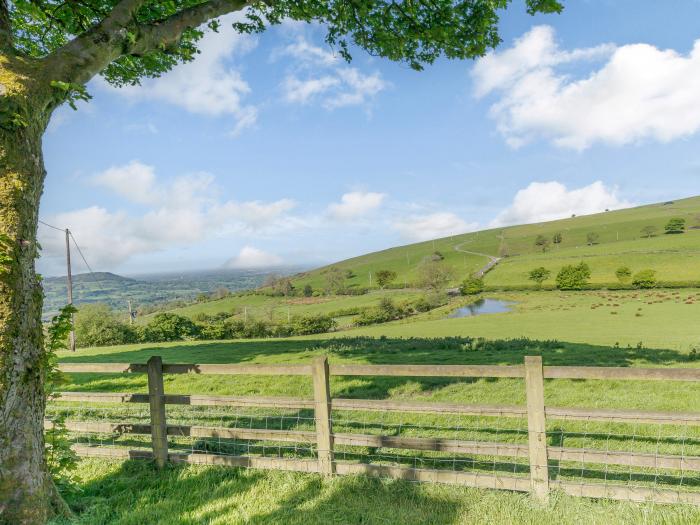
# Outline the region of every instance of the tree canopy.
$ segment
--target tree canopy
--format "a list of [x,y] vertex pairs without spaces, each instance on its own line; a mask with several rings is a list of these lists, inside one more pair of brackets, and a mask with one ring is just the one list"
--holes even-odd
[[[457,59],[473,58],[482,55],[501,42],[498,30],[499,12],[507,7],[511,0],[368,0],[281,0],[250,1],[240,0],[78,0],[0,0],[0,42],[5,49],[11,48],[28,57],[49,58],[58,77],[53,80],[81,84],[100,72],[113,85],[137,84],[141,78],[161,75],[178,63],[192,60],[197,54],[197,42],[203,35],[200,26],[207,22],[212,29],[219,30],[217,18],[232,12],[245,11],[232,28],[243,33],[257,33],[286,20],[318,23],[326,29],[325,41],[349,61],[353,45],[364,49],[371,54],[403,62],[418,70],[442,56]],[[556,0],[525,0],[530,14],[560,12],[563,6]]]

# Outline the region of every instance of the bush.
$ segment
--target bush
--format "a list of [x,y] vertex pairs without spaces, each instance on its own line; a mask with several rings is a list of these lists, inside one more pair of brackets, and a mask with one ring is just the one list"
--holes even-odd
[[446,294],[436,293],[425,295],[416,300],[412,305],[413,309],[417,312],[426,312],[442,306],[448,303],[448,299]]
[[630,282],[632,275],[632,270],[627,266],[621,266],[616,270],[615,274],[619,282],[624,284]]
[[318,314],[316,315],[300,316],[292,318],[290,325],[290,335],[306,335],[324,333],[329,332],[336,327],[336,321],[329,315]]
[[134,330],[127,324],[118,319],[109,306],[101,303],[82,305],[76,314],[74,319],[75,327],[76,345],[80,347],[116,345],[126,344],[136,342],[137,338]]
[[306,284],[303,289],[303,293],[304,297],[311,297],[313,294],[313,289],[311,285],[310,284]]
[[577,265],[567,265],[561,268],[556,277],[556,283],[558,288],[562,290],[579,290],[586,286],[591,275],[590,267],[586,263],[582,262]]
[[484,288],[484,284],[483,279],[478,277],[470,276],[465,279],[462,283],[459,289],[462,295],[474,295],[483,292]]
[[635,288],[648,289],[656,287],[657,284],[656,273],[653,269],[646,269],[640,271],[635,274],[632,280],[632,283]]
[[382,298],[377,307],[365,309],[355,320],[355,325],[362,326],[387,322],[403,318],[410,315],[410,310],[402,306],[398,306],[389,298]]
[[159,313],[144,327],[140,327],[140,339],[144,342],[161,342],[174,341],[193,338],[198,334],[197,326],[189,318],[171,313]]

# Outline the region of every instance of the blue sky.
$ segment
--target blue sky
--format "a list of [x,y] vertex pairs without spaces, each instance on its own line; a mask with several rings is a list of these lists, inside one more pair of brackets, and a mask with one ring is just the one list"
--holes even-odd
[[[42,220],[73,231],[93,269],[127,274],[189,269],[324,263],[400,244],[493,226],[543,220],[700,194],[700,45],[692,52],[699,35],[700,1],[672,2],[617,0],[568,1],[563,15],[528,17],[520,1],[502,15],[501,30],[504,41],[495,53],[474,63],[442,60],[419,73],[355,49],[353,62],[347,65],[323,43],[323,28],[288,23],[255,37],[236,36],[225,23],[220,33],[206,36],[199,59],[143,86],[117,90],[96,79],[88,87],[94,99],[76,112],[62,107],[54,116],[43,145],[48,174],[41,212]],[[61,233],[39,228],[44,252],[38,268],[48,276],[63,272]]]

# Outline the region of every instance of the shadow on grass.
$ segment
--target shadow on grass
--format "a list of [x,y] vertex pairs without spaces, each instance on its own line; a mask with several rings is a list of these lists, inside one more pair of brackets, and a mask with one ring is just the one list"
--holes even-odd
[[[113,464],[104,473],[81,485],[79,491],[67,496],[67,501],[76,514],[77,522],[83,524],[199,524],[203,523],[310,524],[345,523],[455,524],[461,503],[456,498],[429,496],[417,483],[370,479],[359,477],[342,477],[326,480],[317,475],[286,472],[266,472],[233,468],[176,466],[158,473],[150,463],[142,461],[126,461],[117,466]],[[100,468],[99,462],[93,462],[93,468]]]

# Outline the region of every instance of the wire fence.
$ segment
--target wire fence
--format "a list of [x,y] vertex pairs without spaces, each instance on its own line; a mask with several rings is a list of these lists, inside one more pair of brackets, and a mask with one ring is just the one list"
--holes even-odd
[[[65,393],[53,400],[47,408],[47,426],[63,420],[78,454],[89,456],[156,458],[165,461],[318,472],[325,474],[360,474],[531,492],[542,499],[554,488],[573,495],[642,501],[700,504],[700,414],[569,408],[553,408],[544,405],[543,386],[545,377],[644,378],[648,380],[700,381],[700,370],[661,369],[619,369],[576,367],[542,367],[540,358],[529,358],[525,366],[486,366],[336,365],[330,368],[324,358],[313,366],[199,365],[162,365],[159,358],[149,361],[149,394]],[[331,399],[328,386],[329,375],[372,375],[479,377],[522,377],[527,391],[527,406],[464,405],[386,400]],[[158,394],[157,383],[164,373],[195,372],[229,374],[310,375],[314,382],[314,399]],[[109,371],[145,372],[146,365],[110,365]],[[167,412],[167,421],[153,417],[159,406]],[[92,373],[107,365],[89,364],[83,368]],[[81,364],[68,366],[69,372],[81,371]]]

